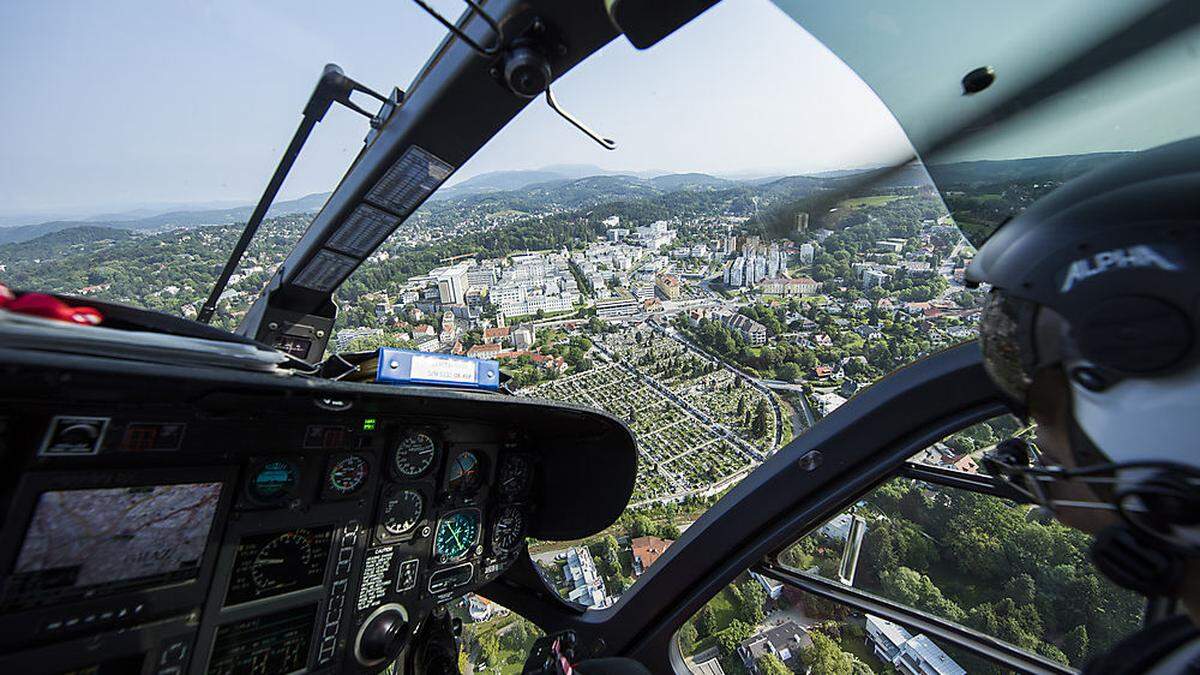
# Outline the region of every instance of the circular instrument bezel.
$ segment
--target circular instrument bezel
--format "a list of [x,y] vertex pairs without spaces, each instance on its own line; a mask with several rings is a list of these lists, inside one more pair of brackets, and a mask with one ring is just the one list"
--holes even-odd
[[[406,536],[414,531],[424,518],[427,505],[425,497],[419,490],[408,488],[390,490],[384,497],[385,501],[381,509],[379,525],[382,531],[383,536],[392,538]],[[412,496],[416,497],[418,509],[410,525],[406,527],[393,530],[389,525],[388,515],[389,511],[386,500],[394,499],[399,502]]]
[[[533,459],[530,455],[523,453],[505,454],[500,462],[500,466],[496,480],[497,487],[500,493],[510,499],[522,496],[529,492],[533,484],[534,464]],[[520,467],[519,478],[514,479],[510,474],[514,467]]]
[[[480,450],[469,448],[465,448],[454,453],[446,468],[445,485],[446,491],[454,495],[469,496],[477,493],[486,481],[486,458]],[[472,468],[464,468],[459,461],[466,457],[470,457],[474,464]],[[464,472],[455,476],[456,471]]]
[[[489,540],[493,553],[504,557],[508,557],[516,553],[526,538],[527,526],[527,518],[525,513],[519,506],[511,504],[502,506],[497,510],[492,520]],[[499,526],[504,520],[515,519],[515,524],[509,528],[518,533],[510,544],[506,546],[497,542],[497,534],[502,531]]]
[[[369,483],[371,466],[367,458],[357,454],[345,454],[333,458],[330,462],[325,475],[324,488],[328,494],[338,497],[349,497],[361,491]],[[348,463],[356,463],[361,473],[355,484],[347,488],[338,487],[335,483],[335,472]]]
[[[477,508],[464,508],[444,513],[439,519],[433,535],[432,554],[437,564],[443,564],[456,563],[474,555],[482,535],[483,525],[481,511]],[[475,528],[473,539],[463,548],[462,552],[455,556],[444,556],[439,550],[439,544],[441,540],[442,528],[446,523],[460,514],[470,514],[474,518]]]
[[[279,505],[294,497],[298,494],[302,478],[300,462],[291,458],[281,458],[264,458],[251,463],[251,470],[248,474],[244,490],[245,494],[249,500],[256,504],[267,506]],[[256,481],[262,474],[275,465],[286,468],[290,481],[282,486],[277,492],[267,493],[260,492]]]
[[[436,464],[440,448],[440,443],[436,436],[427,430],[417,429],[406,430],[389,453],[389,465],[393,475],[398,480],[411,480],[420,478],[428,474]],[[415,469],[407,468],[401,464],[402,453],[410,453],[417,449],[406,449],[405,444],[420,437],[426,440],[430,449],[428,459]]]

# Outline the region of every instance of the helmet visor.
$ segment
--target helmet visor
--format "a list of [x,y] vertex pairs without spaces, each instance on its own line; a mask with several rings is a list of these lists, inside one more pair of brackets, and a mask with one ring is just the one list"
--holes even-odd
[[1032,303],[1010,297],[996,290],[992,290],[987,297],[980,318],[979,332],[984,368],[990,377],[1017,412],[1025,415],[1028,391],[1032,382],[1032,373],[1029,365],[1033,362],[1032,354],[1024,353],[1032,348],[1032,342],[1028,338],[1032,321],[1033,307]]

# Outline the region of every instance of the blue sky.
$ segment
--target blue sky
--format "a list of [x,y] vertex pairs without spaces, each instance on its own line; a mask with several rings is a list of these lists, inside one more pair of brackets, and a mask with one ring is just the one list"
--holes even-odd
[[[121,1],[112,3],[17,0],[0,4],[0,83],[7,95],[0,112],[0,213],[113,209],[154,203],[255,200],[298,121],[298,114],[324,63],[337,62],[351,76],[383,92],[411,81],[445,31],[407,1],[333,3],[298,0]],[[561,104],[620,144],[616,152],[603,151],[563,123],[538,99],[460,171],[457,180],[482,172],[569,163],[595,164],[610,169],[713,172],[808,172],[876,164],[906,151],[907,141],[885,108],[851,71],[767,0],[727,0],[650,51],[635,51],[622,37],[564,77],[554,88]],[[281,195],[287,198],[331,189],[361,146],[366,120],[336,106],[317,129]],[[457,17],[461,3],[441,0],[436,5]]]

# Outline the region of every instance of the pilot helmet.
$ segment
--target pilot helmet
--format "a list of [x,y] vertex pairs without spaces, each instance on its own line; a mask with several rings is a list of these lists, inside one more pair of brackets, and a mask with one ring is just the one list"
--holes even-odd
[[1102,571],[1119,584],[1149,594],[1167,594],[1180,580],[1183,559],[1200,554],[1200,147],[1200,137],[1134,154],[1064,184],[995,231],[983,244],[966,271],[967,283],[991,285],[980,319],[980,343],[985,369],[1015,413],[1027,417],[1028,391],[1038,370],[1060,367],[1070,387],[1068,438],[1075,468],[1040,466],[1035,446],[1017,447],[1021,441],[1005,441],[983,464],[1028,499],[1054,511],[1054,502],[1040,486],[1059,479],[1089,483],[1100,501],[1072,506],[1110,509],[1119,512],[1123,523],[1100,534],[1092,557]]

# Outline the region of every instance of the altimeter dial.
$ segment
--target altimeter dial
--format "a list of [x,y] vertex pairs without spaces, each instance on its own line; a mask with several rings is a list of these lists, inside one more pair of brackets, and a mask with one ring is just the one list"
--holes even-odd
[[516,552],[525,538],[525,518],[521,509],[513,504],[501,508],[497,514],[492,525],[491,546],[494,553],[506,557]]
[[401,439],[394,450],[392,458],[392,466],[395,473],[398,477],[409,479],[419,477],[425,474],[432,466],[436,457],[437,446],[435,442],[428,434],[421,432],[410,432]]

